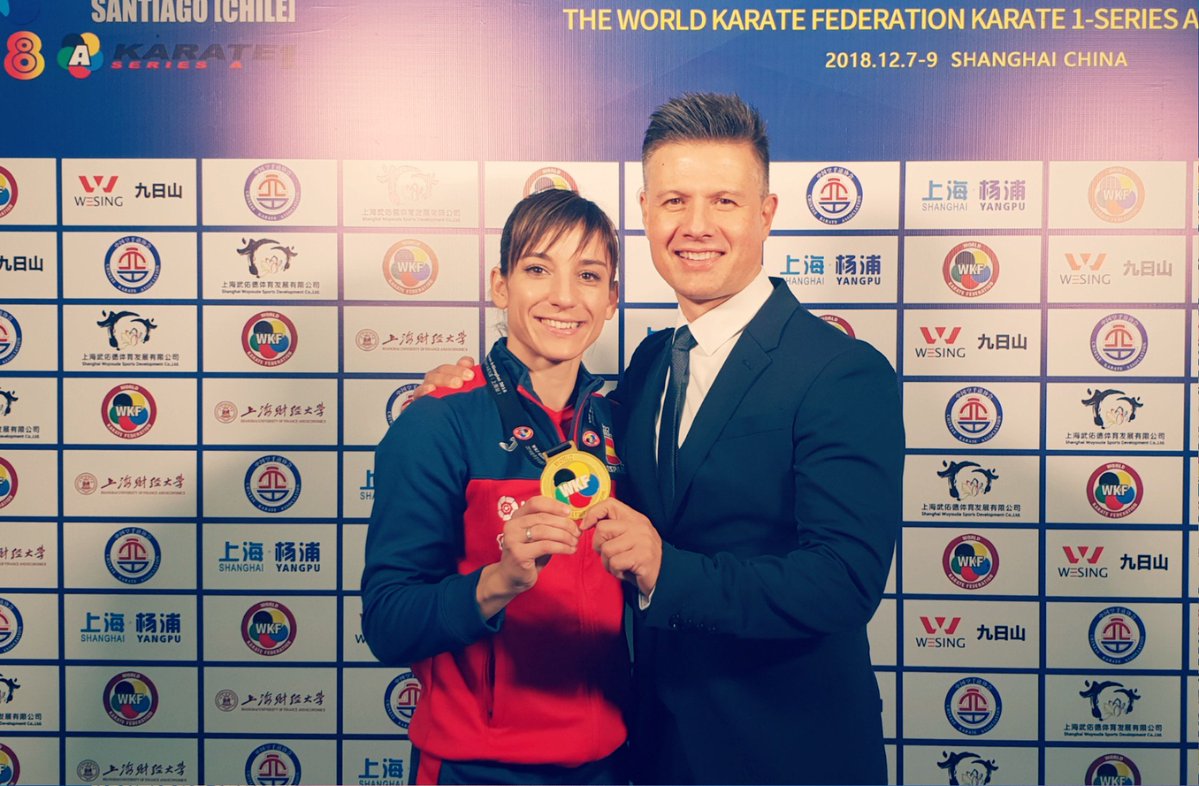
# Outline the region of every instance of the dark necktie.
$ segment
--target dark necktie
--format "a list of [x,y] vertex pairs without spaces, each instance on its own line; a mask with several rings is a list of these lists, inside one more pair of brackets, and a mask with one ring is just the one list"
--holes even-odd
[[689,374],[689,352],[697,343],[686,325],[675,331],[671,352],[670,370],[660,420],[658,446],[658,467],[661,496],[665,509],[672,510],[674,497],[680,422],[685,400]]

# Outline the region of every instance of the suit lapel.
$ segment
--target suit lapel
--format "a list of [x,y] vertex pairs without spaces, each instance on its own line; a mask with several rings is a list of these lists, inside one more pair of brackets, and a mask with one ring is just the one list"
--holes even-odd
[[629,473],[629,479],[635,489],[637,498],[648,508],[642,512],[661,529],[666,526],[667,520],[661,499],[657,473],[655,426],[669,365],[670,341],[666,341],[663,350],[653,362],[641,394],[635,397],[628,421],[628,432],[624,437],[630,467],[645,468]]

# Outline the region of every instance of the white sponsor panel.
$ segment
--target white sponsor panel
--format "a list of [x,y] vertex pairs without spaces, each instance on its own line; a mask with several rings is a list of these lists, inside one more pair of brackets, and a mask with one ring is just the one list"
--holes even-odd
[[1013,746],[991,747],[968,741],[960,745],[904,745],[904,782],[910,784],[1032,784],[1041,782],[1038,771],[1038,749],[1032,746],[1026,747]]
[[124,449],[147,445],[193,445],[197,443],[194,413],[196,405],[196,381],[191,379],[131,377],[71,378],[63,380],[63,422],[65,443],[119,445]]
[[1072,786],[1083,783],[1150,784],[1193,783],[1196,781],[1182,779],[1179,772],[1179,754],[1178,750],[1135,748],[1115,744],[1095,747],[1068,747],[1046,746],[1044,783],[1048,786]]
[[196,163],[195,159],[63,159],[61,163],[62,181],[62,220],[64,225],[184,226],[195,225],[197,216]]
[[473,228],[479,226],[478,161],[409,161],[347,160],[342,162],[343,224],[353,227],[456,227]]
[[675,292],[657,271],[653,264],[649,243],[643,235],[625,235],[623,252],[624,268],[624,277],[619,281],[625,303],[660,303],[673,304],[678,301]]
[[204,441],[206,445],[334,445],[337,440],[338,391],[336,379],[272,377],[268,378],[208,378],[203,380],[201,411],[203,419]]
[[771,188],[778,196],[779,202],[772,229],[838,230],[847,231],[896,229],[898,225],[899,185],[899,162],[776,162],[770,168]]
[[342,714],[343,732],[347,734],[407,735],[415,700],[420,696],[420,689],[409,668],[401,667],[348,667],[343,670],[343,691]]
[[66,305],[62,306],[63,332],[63,368],[67,371],[152,371],[193,372],[197,369],[198,351],[197,307],[193,306],[123,303],[115,298],[102,305]]
[[196,597],[185,595],[158,595],[142,593],[72,595],[65,597],[63,620],[66,657],[74,659],[126,661],[169,660],[190,660],[196,657],[197,645]]
[[56,443],[58,439],[58,384],[55,378],[6,376],[0,382],[0,444],[39,444]]
[[[882,721],[884,738],[892,739],[896,738],[897,722],[897,675],[895,671],[876,671],[875,675],[882,701]],[[877,662],[873,665],[878,666]]]
[[979,667],[1036,669],[1039,665],[1040,631],[1039,606],[1036,602],[984,601],[973,602],[936,600],[908,600],[904,605],[904,663],[909,666],[958,668],[966,666]]
[[1037,676],[1033,674],[1005,674],[980,671],[951,673],[911,672],[903,674],[904,705],[902,710],[905,738],[943,738],[967,744],[975,740],[1037,740],[1038,694]]
[[344,285],[346,300],[387,301],[402,303],[425,300],[434,301],[478,301],[480,297],[480,248],[478,235],[397,233],[344,234]]
[[1181,376],[1183,372],[1184,315],[1182,311],[1138,310],[1118,306],[1100,310],[1050,309],[1048,317],[1048,373],[1055,376],[1076,376],[1111,375],[1116,378],[1127,376]]
[[[582,359],[584,365],[592,375],[614,375],[618,373],[619,343],[617,315],[614,315],[612,319],[607,321],[599,338],[584,353]],[[485,313],[486,330],[485,340],[488,350],[502,336],[506,335],[506,314],[495,308],[486,308]]]
[[898,239],[890,236],[836,236],[772,236],[765,241],[763,266],[769,275],[783,279],[802,303],[866,303],[895,304],[898,276]]
[[892,744],[884,744],[884,753],[887,760],[887,764],[888,778],[887,783],[893,786],[899,783],[897,772],[897,763],[898,757],[897,746]]
[[360,592],[361,577],[363,572],[365,559],[365,545],[368,526],[360,524],[343,524],[341,528],[343,549],[342,554],[342,589],[347,592]]
[[936,521],[1036,522],[1038,517],[1040,475],[1040,462],[1037,456],[985,455],[932,455],[916,454],[905,457],[905,473],[903,515],[905,522]]
[[1039,376],[1041,364],[1041,314],[1039,310],[989,310],[941,309],[931,310],[909,309],[904,311],[904,376],[973,376],[978,375]]
[[343,477],[343,503],[342,516],[343,520],[358,519],[366,519],[370,518],[374,497],[374,451],[344,451],[342,455]]
[[[369,648],[362,630],[362,618],[363,612],[362,597],[357,595],[343,597],[343,661],[348,662],[378,663],[376,659]],[[357,590],[361,572],[353,579],[353,588]]]
[[1000,449],[1037,450],[1040,444],[1040,390],[1038,384],[963,380],[958,382],[904,382],[904,421],[908,448],[931,448],[947,450]]
[[408,308],[357,306],[343,308],[345,370],[349,372],[422,374],[441,364],[451,364],[464,355],[476,356],[479,351],[479,309],[475,307],[416,307]]
[[36,738],[32,737],[15,738],[10,736],[4,739],[4,759],[11,768],[14,757],[20,769],[19,775],[12,773],[16,778],[8,783],[52,784],[60,782],[59,747],[60,741],[53,737]]
[[893,368],[896,364],[897,316],[895,311],[887,309],[855,309],[814,307],[811,312],[838,329],[871,345],[885,357]]
[[68,522],[63,525],[64,536],[63,565],[65,587],[97,589],[108,591],[132,590],[142,592],[171,589],[192,590],[196,589],[196,525],[192,523],[100,523]]
[[1176,597],[1183,567],[1182,537],[1180,532],[1120,530],[1048,530],[1046,534],[1046,591],[1048,595],[1119,598]]
[[531,193],[549,188],[569,188],[597,204],[616,223],[619,219],[619,168],[617,162],[497,162],[487,161],[484,165],[484,182],[485,226],[491,229],[501,229],[513,207],[523,198]]
[[1041,241],[1039,236],[938,235],[934,236],[907,236],[904,241],[904,299],[906,303],[940,303],[963,304],[990,303],[1040,303],[1040,275]]
[[116,734],[135,734],[143,732],[174,733],[187,733],[195,730],[197,709],[198,673],[192,668],[141,665],[132,667],[122,663],[109,666],[73,666],[67,668],[64,688],[73,699],[67,702],[66,724],[72,731],[105,732]]
[[679,315],[679,310],[676,304],[668,308],[623,308],[615,319],[623,319],[624,359],[624,367],[628,366],[636,349],[653,331],[676,327]]
[[1183,198],[1186,193],[1186,169],[1184,163],[1167,161],[1111,162],[1058,161],[1050,163],[1049,224],[1050,228],[1181,229],[1187,225],[1187,209]]
[[203,552],[203,583],[205,588],[258,591],[289,590],[336,590],[337,554],[337,538],[335,525],[297,524],[280,524],[256,522],[245,524],[205,524]]
[[338,297],[338,235],[331,233],[277,231],[265,227],[233,232],[205,232],[202,239],[203,259],[203,294],[207,299],[256,300],[267,298],[284,298],[290,300],[330,300]]
[[1001,228],[1006,229],[1042,227],[1043,185],[1043,164],[1039,161],[931,161],[927,162],[907,162],[905,166],[905,226],[909,229]]
[[952,595],[983,597],[991,595],[1035,595],[1038,587],[1038,546],[1036,530],[979,528],[971,524],[953,528],[928,528],[906,527],[903,532],[903,588],[905,593]]
[[98,516],[168,518],[195,516],[197,496],[196,454],[189,451],[124,449],[120,450],[73,450],[64,452],[62,461],[64,514],[68,516]]
[[261,159],[206,159],[201,162],[203,182],[203,224],[210,226],[335,226],[337,222],[337,165],[333,160]]
[[1177,678],[1136,675],[1114,675],[1099,672],[1069,675],[1047,675],[1045,679],[1045,737],[1047,741],[1160,743],[1180,741],[1179,715],[1180,701]]
[[4,205],[0,205],[0,224],[29,225],[52,225],[57,223],[57,169],[56,160],[52,158],[7,158],[0,158],[0,176],[5,190],[15,194],[15,201],[10,197],[6,198]]
[[334,518],[336,514],[336,454],[332,452],[298,451],[263,448],[256,451],[205,451],[204,456],[204,509],[207,517],[260,518],[275,516],[287,518]]
[[0,490],[0,519],[14,519],[26,516],[52,516],[58,513],[57,475],[58,467],[58,457],[55,451],[31,450],[0,450]]
[[68,737],[66,741],[66,775],[68,784],[193,784],[199,781],[199,771],[196,739],[165,737],[155,739],[153,745],[147,745],[146,739],[129,736],[124,738],[98,737]]
[[54,522],[31,522],[0,520],[0,586],[31,588],[52,588],[58,585],[57,569],[59,548],[57,530]]
[[148,298],[157,299],[188,299],[196,297],[197,263],[197,235],[193,232],[162,232],[132,230],[115,232],[63,232],[63,298],[76,298],[135,300]]
[[279,784],[300,783],[327,784],[337,782],[336,740],[302,739],[260,735],[254,739],[207,739],[204,744],[205,778],[210,783],[238,784],[243,783],[275,783]]
[[872,662],[875,666],[894,666],[897,662],[896,626],[897,622],[896,614],[897,602],[893,599],[883,598],[867,626]]
[[1127,528],[1142,524],[1176,524],[1181,506],[1183,462],[1178,458],[1137,455],[1105,455],[1100,456],[1050,456],[1046,458],[1046,486],[1056,491],[1046,497],[1046,521],[1054,523],[1107,525],[1112,527]]
[[1117,670],[1177,669],[1180,642],[1182,608],[1180,604],[1146,603],[1115,599],[1102,602],[1050,602],[1046,604],[1046,626],[1052,633],[1047,639],[1046,666],[1050,668]]
[[[12,745],[12,739],[6,735],[10,732],[58,731],[60,727],[59,705],[60,683],[57,666],[31,666],[5,663],[0,670],[0,701],[4,710],[0,713],[0,733],[6,733],[5,743]],[[25,762],[21,757],[22,781],[24,780]]]
[[896,591],[896,578],[897,574],[896,565],[896,555],[893,551],[886,581],[884,587],[884,594],[894,594]]
[[379,740],[344,740],[341,745],[342,755],[342,777],[339,783],[361,786],[383,786],[387,784],[406,784],[410,782],[412,759],[412,746],[409,741],[400,739]]
[[[1184,773],[1182,782],[1189,784],[1199,784],[1199,749],[1195,748],[1190,748],[1187,752],[1187,759],[1186,772]],[[1196,737],[1191,737],[1191,739],[1196,739]]]
[[292,373],[335,373],[338,367],[337,326],[337,308],[324,306],[286,306],[261,308],[252,306],[210,306],[203,309],[204,331],[204,366],[206,371],[214,371],[285,374]]
[[[56,235],[52,232],[26,232],[6,231],[0,235],[0,285],[8,298],[56,298],[58,294],[58,270],[59,262]],[[8,220],[4,217],[0,217],[0,226]],[[0,167],[4,167],[4,161],[0,159]],[[22,191],[20,202],[24,201]]]
[[411,400],[415,387],[421,383],[419,378],[390,378],[385,380],[371,379],[348,379],[343,382],[346,404],[342,409],[344,421],[343,441],[347,445],[376,446],[384,436],[391,422],[400,416],[403,407]]
[[58,371],[58,340],[57,307],[50,305],[37,305],[0,303],[0,372],[4,375],[26,371]]
[[285,595],[276,596],[268,592],[251,595],[207,597],[204,603],[205,658],[210,661],[235,661],[266,665],[294,662],[333,661],[336,657],[336,600],[331,597],[320,597]]
[[334,668],[209,667],[204,670],[204,732],[209,733],[261,734],[264,729],[283,734],[335,734],[336,728],[338,697],[336,672]]
[[1188,700],[1188,704],[1191,708],[1189,715],[1189,720],[1186,739],[1189,741],[1199,741],[1199,708],[1195,703],[1199,698],[1199,678],[1193,675],[1188,677],[1188,686],[1187,690]]
[[23,659],[52,660],[59,657],[57,622],[59,613],[58,598],[53,595],[39,594],[35,595],[6,592],[0,593],[0,655],[4,660]]
[[1046,444],[1050,450],[1111,449],[1122,451],[1145,450],[1183,450],[1184,389],[1178,385],[1145,383],[1109,377],[1074,383],[1049,383],[1046,392],[1047,424]]
[[1048,297],[1050,303],[1182,303],[1185,297],[1186,258],[1184,236],[1141,236],[1093,235],[1071,236],[1054,235],[1049,238],[1048,255]]

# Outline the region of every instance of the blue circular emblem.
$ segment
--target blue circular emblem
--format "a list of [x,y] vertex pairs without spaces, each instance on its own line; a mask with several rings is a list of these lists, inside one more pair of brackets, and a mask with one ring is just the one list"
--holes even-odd
[[23,622],[22,617],[17,607],[5,598],[0,597],[0,654],[6,653],[16,647],[23,635]]
[[1147,332],[1142,323],[1130,314],[1116,312],[1106,316],[1097,323],[1093,329],[1090,341],[1092,356],[1102,367],[1110,371],[1120,372],[1127,371],[1139,365],[1147,353],[1149,342]]
[[406,671],[396,676],[390,683],[385,693],[385,707],[389,718],[398,726],[404,729],[408,729],[421,694],[421,685],[412,671]]
[[295,212],[299,205],[301,196],[299,179],[289,167],[276,162],[259,165],[247,177],[244,188],[244,196],[247,206],[253,214],[265,221],[279,221],[287,218]]
[[263,786],[287,786],[300,783],[301,767],[299,759],[289,747],[280,743],[266,743],[253,750],[247,758],[245,772],[245,783]]
[[399,416],[403,410],[413,399],[411,394],[419,385],[416,383],[410,383],[399,386],[389,397],[386,410],[386,418],[389,425],[395,421]]
[[950,687],[946,695],[944,708],[948,722],[959,732],[972,736],[984,734],[992,729],[999,721],[1002,710],[1002,702],[999,692],[992,683],[980,677],[968,677],[960,680]]
[[0,365],[6,364],[15,358],[19,352],[22,342],[22,333],[20,325],[14,315],[0,308]]
[[945,421],[948,429],[953,436],[960,441],[969,444],[978,444],[992,439],[999,431],[1003,421],[1003,413],[1001,405],[997,397],[987,389],[975,385],[959,390],[951,396],[945,410]]
[[1127,663],[1135,659],[1142,652],[1147,637],[1144,623],[1136,613],[1127,607],[1111,606],[1100,611],[1091,621],[1088,637],[1093,653],[1106,663],[1117,665]]
[[126,527],[114,533],[109,539],[105,548],[105,564],[111,575],[119,581],[132,585],[144,583],[154,576],[160,566],[161,558],[161,549],[153,534],[139,527]]
[[294,464],[285,457],[271,454],[263,456],[252,463],[246,472],[244,488],[248,499],[256,508],[269,513],[278,513],[286,510],[295,504],[301,492],[301,476]]
[[831,166],[820,170],[813,176],[807,188],[807,204],[813,216],[824,224],[837,225],[850,221],[859,212],[863,199],[863,192],[860,182],[854,173],[845,167]]
[[105,272],[109,281],[115,289],[127,294],[137,294],[148,290],[157,280],[161,271],[161,259],[158,251],[150,241],[140,236],[130,235],[119,239],[110,246],[105,257]]

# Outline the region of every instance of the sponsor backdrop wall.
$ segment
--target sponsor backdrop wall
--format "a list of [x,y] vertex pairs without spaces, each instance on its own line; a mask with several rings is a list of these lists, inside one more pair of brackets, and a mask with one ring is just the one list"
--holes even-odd
[[642,337],[673,322],[672,295],[651,267],[638,205],[640,135],[651,107],[684,90],[737,91],[761,108],[770,124],[780,208],[764,261],[815,313],[885,353],[901,375],[908,440],[902,533],[885,599],[871,626],[893,783],[1196,783],[1199,779],[1196,408],[1197,34],[1195,3],[1157,2],[1130,7],[993,5],[599,6],[593,4],[273,0],[0,0],[0,739],[0,783],[408,783],[414,764],[406,729],[421,688],[406,668],[381,668],[361,640],[359,578],[373,489],[372,450],[426,368],[485,350],[497,334],[484,283],[508,209],[532,189],[574,188],[600,203],[621,227],[622,310],[586,360],[613,381]]

